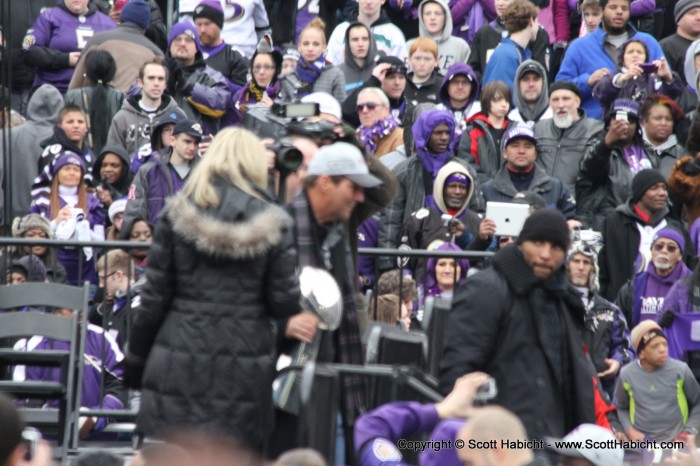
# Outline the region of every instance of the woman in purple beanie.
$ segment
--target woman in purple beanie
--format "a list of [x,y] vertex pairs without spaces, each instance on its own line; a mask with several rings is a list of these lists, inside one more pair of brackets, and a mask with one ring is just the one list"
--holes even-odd
[[[419,286],[419,301],[422,308],[426,297],[437,297],[442,299],[451,300],[456,286],[466,279],[467,272],[469,268],[469,262],[465,259],[456,259],[457,267],[455,270],[455,258],[430,258],[427,263],[427,270],[425,282]],[[444,243],[433,250],[435,251],[462,251],[462,249],[456,245],[449,243]]]
[[[82,158],[73,152],[66,151],[57,155],[51,166],[51,188],[48,194],[41,192],[33,199],[29,211],[43,216],[50,220],[52,232],[58,240],[104,241],[105,212],[100,202],[93,194],[88,192],[83,179],[85,168]],[[93,284],[97,283],[94,264],[95,252],[90,246],[81,248],[59,248],[57,255],[59,262],[65,267],[69,284],[78,285],[87,280]]]

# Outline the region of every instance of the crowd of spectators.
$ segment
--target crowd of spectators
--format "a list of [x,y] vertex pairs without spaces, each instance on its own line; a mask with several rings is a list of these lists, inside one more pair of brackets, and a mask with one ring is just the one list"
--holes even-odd
[[[329,269],[342,291],[344,311],[338,331],[322,330],[319,361],[363,364],[361,334],[370,318],[408,332],[420,331],[427,298],[452,301],[439,380],[444,395],[467,373],[486,371],[500,388],[494,401],[516,414],[529,438],[562,437],[581,424],[598,423],[620,440],[675,440],[700,428],[700,344],[694,339],[693,316],[700,308],[700,115],[697,110],[700,75],[700,0],[179,0],[168,14],[155,0],[25,0],[0,9],[2,31],[1,147],[0,221],[14,237],[84,240],[86,247],[22,247],[3,252],[0,277],[7,284],[37,281],[90,284],[90,321],[103,327],[112,353],[102,356],[113,380],[145,391],[137,431],[155,437],[172,424],[211,424],[263,451],[269,438],[287,437],[296,417],[277,411],[274,434],[269,414],[272,365],[258,361],[242,369],[249,377],[245,384],[222,372],[211,404],[188,401],[203,385],[188,394],[153,368],[178,354],[182,368],[207,364],[178,353],[182,337],[167,320],[171,306],[188,307],[190,299],[210,302],[209,318],[182,318],[195,341],[208,341],[209,326],[231,338],[242,330],[219,323],[221,308],[240,313],[236,300],[262,299],[240,283],[254,281],[250,259],[278,271],[270,276],[261,265],[259,279],[267,287],[278,282],[287,295],[266,294],[266,302],[237,316],[251,325],[230,350],[240,358],[255,345],[258,357],[315,338],[319,318],[293,308],[299,291],[281,271],[293,268],[290,247],[299,265]],[[301,154],[300,167],[290,174],[280,170],[265,135],[237,129],[286,102],[312,102],[319,109],[285,138]],[[364,443],[353,443],[353,425],[368,408],[363,378],[345,375],[339,407],[338,459],[370,456]],[[357,257],[357,247],[496,253],[492,260],[438,258],[397,261],[396,257]],[[504,203],[529,205],[520,234],[492,213]],[[155,241],[150,263],[148,249],[108,252],[99,247],[104,240]],[[120,387],[107,395],[114,406],[129,406],[127,392]],[[353,298],[370,290],[375,294],[370,305]],[[108,421],[100,418],[88,425],[97,434]],[[286,213],[272,206],[276,197],[287,200]],[[83,401],[92,406],[96,395],[86,386]],[[177,274],[185,274],[188,286],[173,287]],[[262,226],[255,212],[270,216],[271,224]],[[42,348],[45,341],[29,340],[28,349]],[[29,368],[19,378],[44,376]],[[225,209],[207,193],[218,191]]]

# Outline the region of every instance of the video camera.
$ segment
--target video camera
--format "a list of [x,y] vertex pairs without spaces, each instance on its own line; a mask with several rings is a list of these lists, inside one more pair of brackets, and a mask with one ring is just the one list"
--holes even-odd
[[244,121],[244,127],[252,131],[261,138],[271,138],[276,142],[268,148],[276,153],[275,168],[284,176],[295,171],[300,167],[303,161],[303,155],[298,151],[285,136],[292,135],[304,136],[313,139],[336,139],[338,135],[334,132],[335,124],[322,120],[310,122],[298,119],[319,116],[319,108],[317,103],[301,103],[295,102],[282,104],[276,103],[271,107],[259,105],[248,107]]

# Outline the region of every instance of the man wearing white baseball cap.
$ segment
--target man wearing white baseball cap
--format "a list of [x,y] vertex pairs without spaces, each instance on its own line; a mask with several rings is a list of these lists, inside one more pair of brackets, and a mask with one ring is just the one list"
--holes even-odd
[[[547,438],[548,448],[560,454],[558,466],[623,466],[624,450],[616,446],[616,439],[613,433],[609,430],[593,424],[581,424],[560,440]],[[575,448],[577,443],[581,446]]]
[[304,96],[301,100],[302,103],[315,103],[319,105],[319,110],[321,118],[335,124],[340,124],[342,121],[342,114],[341,107],[337,100],[332,95],[325,92],[315,92]]

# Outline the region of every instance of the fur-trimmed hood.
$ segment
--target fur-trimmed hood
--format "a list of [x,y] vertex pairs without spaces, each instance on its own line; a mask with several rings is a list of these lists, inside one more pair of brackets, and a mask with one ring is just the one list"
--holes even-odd
[[685,156],[675,162],[674,166],[668,180],[668,187],[674,197],[684,204],[694,205],[700,202],[700,160],[697,160],[690,156]]
[[165,214],[173,226],[173,230],[187,242],[192,243],[197,250],[209,256],[225,259],[242,260],[250,259],[263,255],[282,240],[284,231],[292,226],[292,219],[285,211],[271,203],[252,197],[230,184],[216,183],[221,201],[218,207],[205,210],[194,204],[191,198],[180,192],[167,201]]

